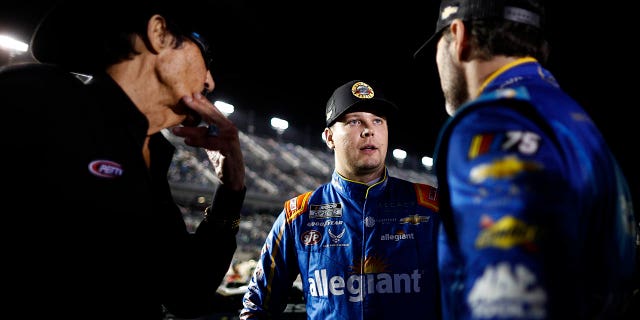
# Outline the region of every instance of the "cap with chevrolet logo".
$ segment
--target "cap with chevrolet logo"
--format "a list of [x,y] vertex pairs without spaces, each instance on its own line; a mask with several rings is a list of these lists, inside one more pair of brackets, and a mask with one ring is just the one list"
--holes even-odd
[[544,12],[543,1],[539,0],[442,0],[440,6],[439,14],[434,34],[414,53],[414,58],[418,58],[425,47],[437,39],[445,28],[450,25],[453,20],[460,19],[464,21],[494,19],[502,19],[530,25],[542,29],[544,22]]

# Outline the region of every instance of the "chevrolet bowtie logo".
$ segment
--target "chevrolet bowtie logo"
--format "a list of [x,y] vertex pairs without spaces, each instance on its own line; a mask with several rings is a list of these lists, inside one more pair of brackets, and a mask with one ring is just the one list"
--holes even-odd
[[448,6],[443,9],[441,15],[441,20],[445,20],[449,18],[452,15],[458,12],[458,7],[456,6]]
[[417,215],[411,215],[400,219],[400,223],[402,224],[406,224],[408,223],[412,224],[417,225],[423,222],[427,222],[429,221],[429,217],[427,216],[422,216],[415,214]]

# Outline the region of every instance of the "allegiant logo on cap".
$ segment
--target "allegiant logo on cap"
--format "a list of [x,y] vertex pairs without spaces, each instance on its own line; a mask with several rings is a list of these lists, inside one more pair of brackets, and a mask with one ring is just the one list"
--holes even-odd
[[367,84],[363,82],[357,82],[351,87],[352,94],[358,98],[363,99],[369,99],[374,97],[374,92],[372,88]]

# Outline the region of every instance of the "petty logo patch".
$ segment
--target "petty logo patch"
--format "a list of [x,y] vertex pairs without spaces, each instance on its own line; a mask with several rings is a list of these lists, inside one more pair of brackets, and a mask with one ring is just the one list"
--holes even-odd
[[88,166],[89,171],[94,175],[98,177],[105,178],[114,178],[122,176],[123,172],[122,166],[118,163],[112,161],[106,160],[93,160]]

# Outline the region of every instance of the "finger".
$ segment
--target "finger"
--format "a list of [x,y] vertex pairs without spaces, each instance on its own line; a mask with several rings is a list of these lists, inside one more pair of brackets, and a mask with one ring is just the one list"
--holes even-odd
[[221,113],[213,103],[200,93],[196,93],[191,96],[187,96],[183,97],[184,103],[190,108],[194,110],[200,114],[205,122],[209,124],[215,122],[224,118],[224,114]]

